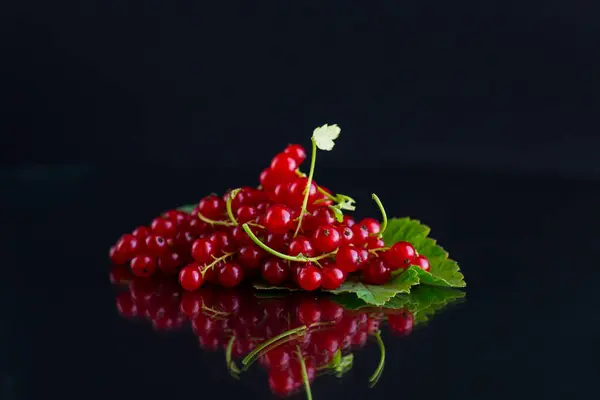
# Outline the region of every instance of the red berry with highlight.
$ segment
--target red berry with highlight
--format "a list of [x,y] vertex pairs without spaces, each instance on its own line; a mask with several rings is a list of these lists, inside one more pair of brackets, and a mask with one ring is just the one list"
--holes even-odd
[[274,233],[282,234],[288,232],[293,228],[294,224],[291,211],[289,208],[281,204],[274,204],[267,209],[264,222],[265,226],[269,232]]
[[363,226],[365,227],[370,235],[374,235],[380,233],[381,229],[380,222],[373,218],[365,218],[359,222],[358,221],[358,225]]
[[157,257],[166,254],[169,250],[169,246],[168,248],[167,241],[161,236],[154,235],[150,235],[145,238],[145,243],[147,252],[152,256]]
[[217,279],[218,283],[225,287],[230,288],[234,287],[240,284],[243,278],[243,270],[237,263],[229,262],[223,265],[218,272]]
[[339,288],[346,279],[346,275],[344,271],[334,264],[325,267],[321,270],[322,280],[321,286],[327,290],[333,290]]
[[289,271],[287,265],[280,259],[275,257],[271,257],[264,262],[261,268],[261,274],[264,279],[271,284],[278,285],[282,283],[287,279],[289,275]]
[[252,221],[256,218],[257,214],[257,209],[251,206],[243,205],[238,208],[237,207],[236,215],[238,223],[242,224],[248,222]]
[[414,259],[411,265],[415,265],[428,272],[430,271],[430,264],[428,260],[425,256],[421,255],[417,255]]
[[368,265],[362,270],[362,280],[366,283],[370,284],[379,285],[383,284],[389,281],[391,277],[391,270],[389,266],[385,262],[385,261],[379,258],[377,258],[370,261]]
[[355,271],[359,269],[361,264],[359,249],[353,246],[345,245],[341,245],[338,250],[335,257],[337,267],[346,273],[350,273]]
[[310,263],[306,263],[306,266],[300,267],[297,273],[297,282],[299,286],[303,289],[307,291],[312,291],[317,289],[321,286],[322,278],[321,273],[317,267]]
[[280,178],[285,177],[291,177],[295,175],[295,170],[297,169],[298,165],[295,159],[284,153],[279,153],[273,158],[270,166],[271,170],[276,176]]
[[285,154],[291,157],[296,161],[297,165],[299,165],[306,159],[307,155],[305,150],[301,145],[295,144],[290,144],[285,148],[284,153]]
[[148,277],[152,275],[155,271],[156,267],[155,259],[147,255],[138,255],[132,259],[131,264],[131,269],[134,275],[141,277]]
[[312,242],[307,238],[303,236],[297,236],[291,240],[288,251],[288,254],[292,256],[296,256],[300,254],[304,255],[306,257],[313,257],[316,255],[316,251],[313,247]]
[[385,247],[385,243],[383,239],[379,238],[376,236],[369,236],[365,241],[364,245],[367,249],[371,250],[372,249],[376,249]]
[[408,268],[412,263],[416,255],[416,252],[414,248],[410,243],[405,241],[394,243],[391,247],[383,256],[392,269],[395,270],[402,268]]
[[353,244],[354,240],[354,233],[350,227],[346,225],[341,225],[337,228],[340,232],[341,238],[341,244],[347,244],[345,245]]
[[176,235],[177,229],[176,225],[173,221],[160,217],[153,219],[151,226],[152,234],[161,236],[165,238],[172,238]]
[[209,238],[202,238],[196,240],[193,244],[191,250],[191,254],[194,259],[197,263],[201,265],[210,263],[214,260],[213,256],[215,256],[217,252],[216,246],[214,244]]
[[214,220],[218,220],[222,219],[225,215],[226,211],[225,203],[221,197],[214,195],[210,195],[203,198],[199,203],[198,208],[198,212],[208,219]]
[[237,255],[237,259],[242,266],[253,269],[258,268],[261,264],[261,260],[265,257],[265,252],[261,249],[255,245],[247,245],[239,248]]
[[367,228],[359,224],[356,224],[351,227],[351,229],[353,232],[353,243],[358,247],[362,247],[365,243],[369,235]]
[[341,236],[339,232],[335,226],[331,225],[320,225],[315,231],[313,235],[313,243],[316,249],[324,253],[328,253],[333,251],[339,247],[341,243]]
[[202,285],[204,281],[201,273],[199,265],[195,263],[191,263],[180,270],[179,275],[179,281],[184,290],[190,291],[194,291],[198,289]]

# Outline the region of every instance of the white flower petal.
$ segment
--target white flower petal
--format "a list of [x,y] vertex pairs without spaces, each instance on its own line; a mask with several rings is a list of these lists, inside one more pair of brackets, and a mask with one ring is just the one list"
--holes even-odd
[[324,125],[315,129],[313,133],[312,137],[316,144],[319,149],[329,151],[334,147],[334,140],[337,139],[342,129],[336,124],[332,125],[324,124]]

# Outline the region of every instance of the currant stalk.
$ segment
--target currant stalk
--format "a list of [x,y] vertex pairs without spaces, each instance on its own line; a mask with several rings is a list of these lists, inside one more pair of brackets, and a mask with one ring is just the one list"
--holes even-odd
[[203,268],[200,271],[203,278],[204,278],[205,273],[210,269],[214,267],[218,262],[222,261],[231,256],[235,254],[235,252],[227,252],[229,253],[225,253],[222,257],[214,258],[214,261],[207,265]]
[[294,237],[296,237],[301,227],[303,218],[307,208],[309,197],[311,184],[313,179],[316,161],[317,148],[317,144],[314,138],[311,138],[311,143],[312,147],[310,168],[307,180],[307,184],[305,190],[304,197],[298,221],[298,224],[294,233]]
[[228,342],[225,355],[226,357],[226,362],[227,368],[230,373],[234,378],[239,379],[239,370],[235,364],[232,359],[232,350],[236,339],[235,335],[232,335]]
[[289,336],[297,334],[303,334],[309,328],[305,325],[289,330],[278,335],[272,338],[258,346],[251,352],[242,360],[242,365],[246,366],[266,348],[275,343]]
[[230,192],[227,198],[226,205],[226,207],[227,213],[232,223],[236,226],[238,225],[238,221],[236,219],[233,214],[232,207],[232,202],[233,200],[240,191],[241,189],[238,188],[231,191]]
[[295,256],[291,256],[280,252],[276,250],[271,248],[261,241],[251,230],[247,223],[243,223],[242,227],[246,233],[255,244],[264,250],[273,255],[282,259],[294,262],[317,262],[322,259],[333,256],[337,253],[337,250],[324,254],[315,257]]
[[231,226],[235,226],[237,224],[232,224],[231,222],[225,221],[219,221],[210,219],[204,216],[198,211],[197,214],[199,218],[199,219],[208,224],[213,225]]
[[382,203],[378,196],[374,193],[373,192],[372,197],[372,198],[375,202],[379,208],[382,215],[382,219],[381,228],[379,233],[379,237],[383,237],[382,236],[387,227],[388,220],[387,219],[387,215]]

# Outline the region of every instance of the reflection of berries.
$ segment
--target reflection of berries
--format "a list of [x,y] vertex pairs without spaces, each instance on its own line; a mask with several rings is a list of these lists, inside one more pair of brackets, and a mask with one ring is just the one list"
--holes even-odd
[[396,332],[405,335],[410,334],[412,330],[414,321],[414,315],[408,311],[404,310],[401,312],[396,314],[392,314],[388,315],[388,323],[391,329]]

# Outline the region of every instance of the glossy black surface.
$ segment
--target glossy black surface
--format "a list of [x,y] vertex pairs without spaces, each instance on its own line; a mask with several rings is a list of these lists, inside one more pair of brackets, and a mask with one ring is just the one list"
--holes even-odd
[[[599,275],[595,248],[598,238],[600,187],[597,183],[554,178],[487,175],[470,172],[442,173],[427,171],[365,169],[359,170],[318,170],[318,180],[357,199],[359,215],[377,215],[369,193],[376,192],[382,199],[390,215],[415,217],[432,227],[432,234],[460,264],[467,281],[467,301],[437,314],[427,326],[415,330],[411,336],[399,340],[384,332],[387,354],[386,369],[376,388],[369,389],[367,379],[375,367],[379,356],[374,342],[356,353],[354,367],[341,381],[331,376],[315,380],[312,398],[475,398],[582,398],[592,389],[598,376],[596,339],[600,336],[597,288]],[[145,168],[101,171],[77,166],[4,171],[2,175],[2,215],[3,277],[1,281],[1,399],[39,399],[51,395],[68,398],[158,399],[169,398],[272,398],[263,369],[257,368],[237,382],[228,375],[222,353],[204,353],[189,328],[172,334],[154,332],[149,324],[135,323],[119,317],[115,307],[115,294],[108,277],[107,249],[120,234],[146,222],[162,210],[197,200],[210,191],[222,192],[229,187],[255,183],[259,169],[184,171]]]

